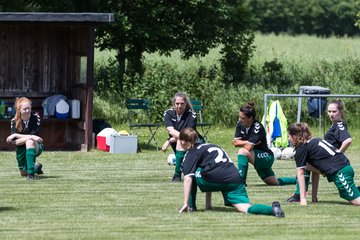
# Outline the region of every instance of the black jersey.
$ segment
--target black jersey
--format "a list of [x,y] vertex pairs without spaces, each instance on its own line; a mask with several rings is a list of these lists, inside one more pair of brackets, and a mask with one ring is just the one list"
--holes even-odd
[[242,140],[247,140],[252,143],[254,144],[254,149],[260,150],[266,152],[267,152],[273,156],[273,152],[268,148],[267,143],[265,130],[263,126],[260,122],[255,119],[254,122],[250,128],[247,128],[239,122],[237,122],[236,130],[234,138],[236,138]]
[[40,128],[40,118],[38,115],[31,113],[31,115],[28,123],[24,123],[26,122],[22,121],[22,132],[19,132],[16,128],[16,124],[14,119],[11,120],[11,134],[17,133],[22,134],[27,134],[38,135]]
[[180,131],[185,128],[189,128],[196,129],[197,118],[196,117],[196,113],[190,109],[184,112],[184,114],[178,120],[177,115],[175,110],[171,108],[171,109],[166,110],[164,113],[164,122],[166,127],[174,127],[175,130]]
[[[180,132],[181,130],[186,128],[190,128],[194,129],[197,133],[198,134],[198,138],[197,142],[200,143],[205,143],[204,139],[201,135],[197,130],[196,127],[197,123],[196,112],[195,112],[190,109],[184,112],[184,114],[178,119],[175,109],[172,108],[167,110],[164,113],[164,123],[166,127],[174,127],[174,129]],[[174,151],[175,151],[176,145],[176,141],[175,143],[171,143],[171,145]],[[169,136],[171,137],[170,133]]]
[[313,138],[305,143],[295,148],[294,153],[295,151],[295,159],[297,168],[304,168],[306,165],[306,163],[309,163],[316,168],[326,175],[329,176],[333,174],[344,167],[350,164],[349,160],[344,154],[340,152],[332,145],[325,140],[318,138]]
[[334,122],[331,127],[328,131],[324,136],[324,139],[338,149],[340,149],[341,146],[343,142],[344,141],[349,138],[351,138],[351,136],[348,131],[345,123],[341,121],[336,121],[338,122]]
[[187,152],[184,158],[183,163],[183,168],[184,176],[189,175],[194,175],[198,167],[202,167],[201,175],[203,179],[209,182],[216,183],[241,183],[241,177],[237,169],[226,152],[220,147],[216,145],[212,144],[197,144],[191,149]]

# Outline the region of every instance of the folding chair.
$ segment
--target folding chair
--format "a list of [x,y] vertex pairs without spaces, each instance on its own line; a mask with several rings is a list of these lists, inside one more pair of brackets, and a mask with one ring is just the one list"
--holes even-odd
[[150,135],[143,134],[142,136],[150,136],[150,137],[147,144],[149,145],[152,140],[156,145],[157,151],[158,149],[158,145],[157,141],[155,137],[157,131],[160,126],[160,124],[154,123],[151,122],[150,105],[150,100],[148,99],[127,99],[126,102],[126,106],[128,110],[128,117],[130,129],[130,133],[136,135],[140,136],[139,134],[140,133],[140,129],[145,128],[149,129]]
[[204,107],[201,101],[199,100],[192,100],[191,102],[193,109],[197,114],[198,118],[197,123],[197,127],[200,127],[202,136],[203,136],[206,142],[208,142],[208,138],[207,135],[212,125],[212,123],[206,122],[203,121],[202,110],[203,112]]

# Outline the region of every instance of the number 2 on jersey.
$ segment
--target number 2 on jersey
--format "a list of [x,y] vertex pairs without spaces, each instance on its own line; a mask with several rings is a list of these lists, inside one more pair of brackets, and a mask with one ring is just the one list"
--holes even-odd
[[[217,163],[224,162],[228,162],[226,161],[232,162],[232,161],[229,156],[228,156],[226,152],[224,152],[221,148],[217,147],[210,147],[207,151],[210,153],[214,151],[218,151],[216,152],[218,153],[215,159],[213,160]],[[225,153],[226,157],[223,157]]]

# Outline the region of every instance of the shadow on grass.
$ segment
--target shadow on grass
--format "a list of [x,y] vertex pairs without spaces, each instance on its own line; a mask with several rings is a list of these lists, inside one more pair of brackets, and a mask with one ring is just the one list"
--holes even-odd
[[308,204],[315,204],[313,205],[317,204],[315,205],[326,204],[332,204],[347,205],[352,206],[352,204],[348,202],[340,201],[321,201],[320,199],[320,201],[316,203],[311,203],[311,202]]
[[248,184],[247,188],[252,187],[268,187],[266,186],[271,187],[280,187],[278,186],[271,186],[267,185],[264,183],[261,183],[257,184]]
[[17,209],[18,208],[10,207],[0,207],[0,212],[7,211],[16,211]]
[[63,178],[60,176],[54,176],[42,175],[38,175],[34,178],[37,180],[44,179],[52,179]]
[[[236,209],[235,208],[231,206],[232,207],[228,206],[230,207],[213,207],[213,210],[210,211],[222,212],[236,212]],[[202,210],[205,212],[205,211],[209,211],[210,210],[204,210],[206,209]]]
[[155,144],[153,142],[149,144],[142,142],[141,141],[138,145],[138,152],[142,152],[142,150],[157,151],[161,149],[161,146],[158,142],[159,146],[158,144],[158,150]]

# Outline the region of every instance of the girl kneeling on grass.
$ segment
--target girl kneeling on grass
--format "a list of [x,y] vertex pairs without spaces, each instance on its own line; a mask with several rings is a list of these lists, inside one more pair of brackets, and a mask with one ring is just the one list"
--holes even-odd
[[42,153],[43,149],[43,139],[37,136],[40,126],[40,117],[36,115],[31,112],[31,102],[27,97],[16,98],[15,104],[15,108],[16,112],[15,117],[11,121],[11,134],[6,140],[7,143],[16,145],[16,157],[21,176],[26,176],[28,180],[34,180],[34,174],[43,174],[42,168],[42,164],[36,162],[36,157]]
[[288,134],[290,142],[295,148],[295,158],[297,170],[297,175],[300,191],[300,205],[307,205],[306,197],[305,193],[306,189],[304,173],[306,169],[312,172],[312,202],[318,202],[317,196],[319,179],[320,174],[326,176],[329,182],[333,182],[338,189],[340,197],[348,201],[354,205],[360,206],[360,193],[354,182],[354,171],[347,157],[328,142],[319,138],[313,138],[307,123],[294,123],[288,129]]
[[275,159],[272,151],[267,147],[266,132],[263,126],[256,118],[256,113],[253,102],[249,102],[240,108],[239,113],[239,119],[237,123],[235,135],[233,140],[233,144],[235,147],[239,147],[237,158],[238,158],[238,169],[241,176],[246,183],[249,162],[253,165],[260,178],[268,185],[275,186],[294,184],[296,183],[296,177],[285,177],[277,178],[272,168]]
[[196,194],[198,185],[202,192],[206,192],[206,210],[212,210],[211,199],[211,192],[221,191],[223,195],[225,205],[234,207],[238,212],[246,213],[268,215],[273,215],[280,218],[285,216],[279,202],[273,202],[271,206],[259,204],[251,205],[246,190],[246,186],[237,169],[225,151],[217,145],[211,144],[202,144],[196,143],[197,135],[196,131],[190,128],[186,128],[181,130],[179,139],[182,146],[186,153],[183,161],[184,183],[184,203],[179,212],[190,211],[196,211]]

